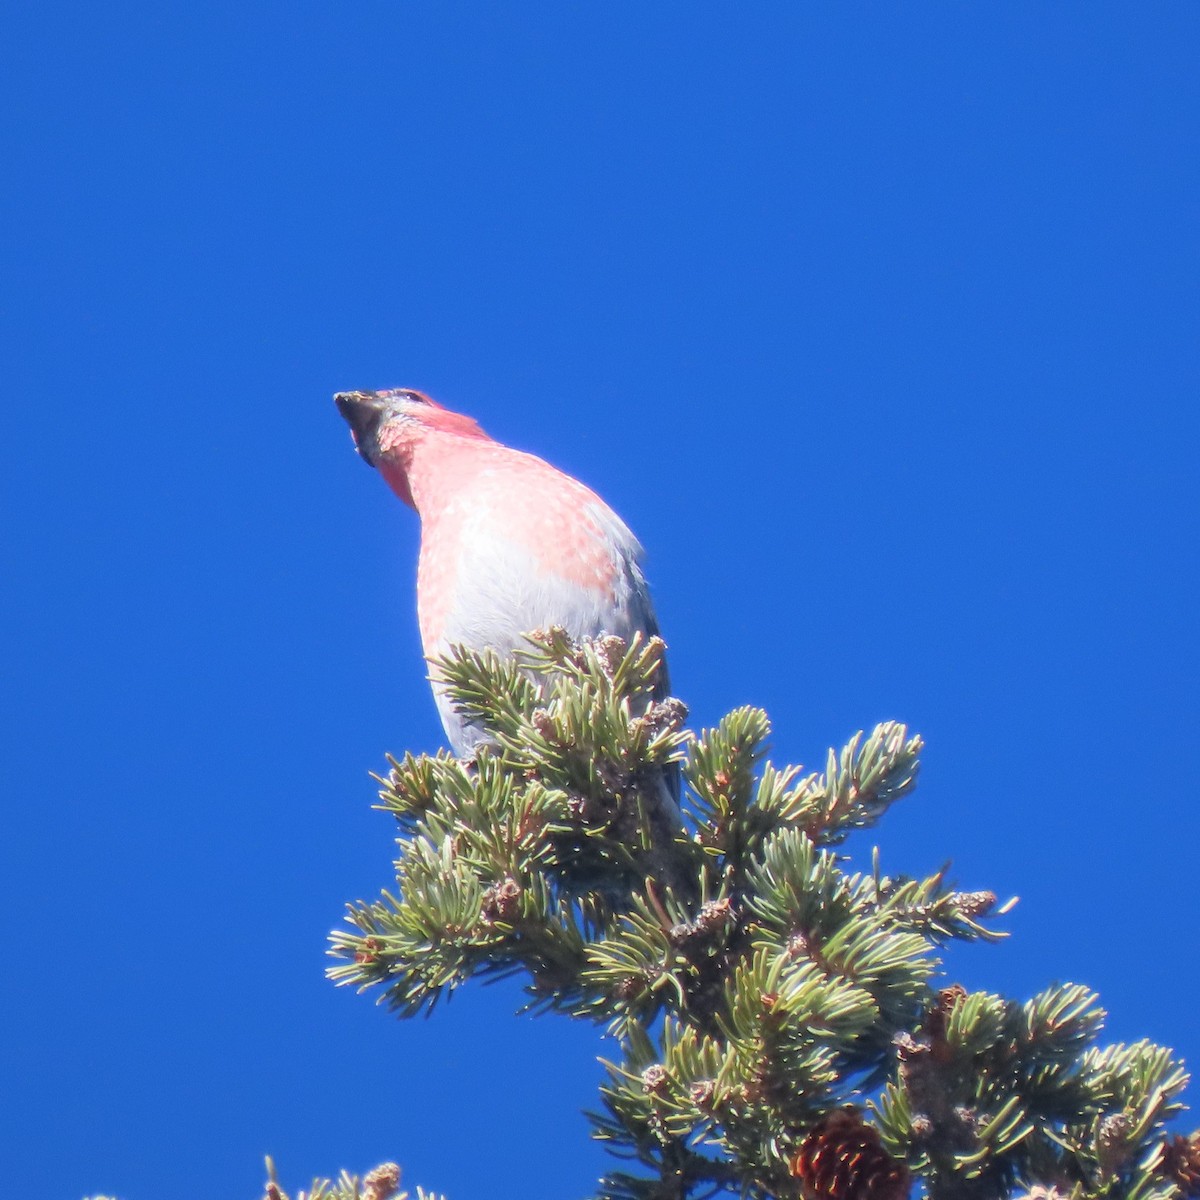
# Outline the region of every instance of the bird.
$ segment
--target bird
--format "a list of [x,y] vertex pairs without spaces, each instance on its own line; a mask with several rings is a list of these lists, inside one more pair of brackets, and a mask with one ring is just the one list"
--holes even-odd
[[[419,390],[396,389],[340,392],[333,397],[362,459],[381,474],[394,493],[419,514],[421,531],[417,579],[418,622],[424,655],[432,660],[456,645],[508,655],[527,645],[526,634],[558,626],[576,641],[613,634],[629,642],[634,635],[659,636],[659,628],[643,568],[643,548],[626,524],[593,490],[542,459],[494,440],[469,416],[448,409]],[[456,709],[434,675],[434,697],[449,744],[458,757],[469,757],[485,733]],[[665,663],[660,681],[666,688]]]

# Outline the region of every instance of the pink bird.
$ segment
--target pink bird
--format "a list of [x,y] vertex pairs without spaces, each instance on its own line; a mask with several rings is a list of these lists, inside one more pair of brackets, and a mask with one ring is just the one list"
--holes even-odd
[[[523,633],[560,625],[575,639],[611,634],[626,638],[657,634],[658,628],[641,564],[643,549],[621,519],[592,490],[537,457],[505,446],[488,436],[472,418],[448,410],[420,392],[406,389],[338,393],[334,402],[350,426],[360,455],[381,473],[396,494],[418,512],[422,524],[416,599],[421,637],[426,657],[440,654],[453,644],[508,653],[524,645]],[[465,721],[435,684],[435,697],[449,742],[457,755],[467,755],[483,734]]]

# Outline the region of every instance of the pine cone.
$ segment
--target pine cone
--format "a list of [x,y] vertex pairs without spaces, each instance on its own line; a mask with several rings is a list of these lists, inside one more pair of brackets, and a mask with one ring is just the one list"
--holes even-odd
[[792,1161],[792,1173],[800,1180],[805,1200],[906,1200],[909,1194],[909,1175],[905,1165],[892,1158],[884,1148],[876,1128],[864,1122],[857,1108],[847,1107],[828,1114],[809,1131]]
[[925,1013],[924,1030],[935,1038],[940,1039],[944,1037],[947,1023],[953,1011],[967,996],[969,992],[960,984],[956,983],[938,992],[933,1006]]
[[1163,1174],[1177,1184],[1186,1197],[1200,1197],[1200,1131],[1189,1137],[1177,1135],[1167,1143],[1162,1166]]
[[388,1162],[376,1167],[363,1178],[362,1200],[391,1200],[398,1193],[401,1173],[400,1168],[395,1162]]

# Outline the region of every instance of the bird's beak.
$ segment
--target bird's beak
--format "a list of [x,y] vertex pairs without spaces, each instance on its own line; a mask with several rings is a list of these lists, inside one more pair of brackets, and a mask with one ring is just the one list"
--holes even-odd
[[363,460],[373,467],[377,465],[378,446],[377,435],[380,424],[387,412],[387,402],[375,392],[353,391],[335,394],[334,401],[340,413],[350,426],[356,447]]

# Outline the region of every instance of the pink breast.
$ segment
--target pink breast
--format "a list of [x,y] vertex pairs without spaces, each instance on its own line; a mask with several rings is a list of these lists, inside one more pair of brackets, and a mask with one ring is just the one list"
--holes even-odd
[[422,639],[427,651],[438,644],[456,597],[464,593],[462,574],[466,569],[486,574],[490,557],[510,553],[513,545],[527,553],[531,572],[545,576],[547,584],[559,581],[598,592],[612,603],[618,578],[618,554],[598,514],[608,514],[604,504],[589,489],[538,459],[493,443],[472,442],[440,447],[414,479],[414,491],[422,519],[422,540],[418,579],[419,615]]

